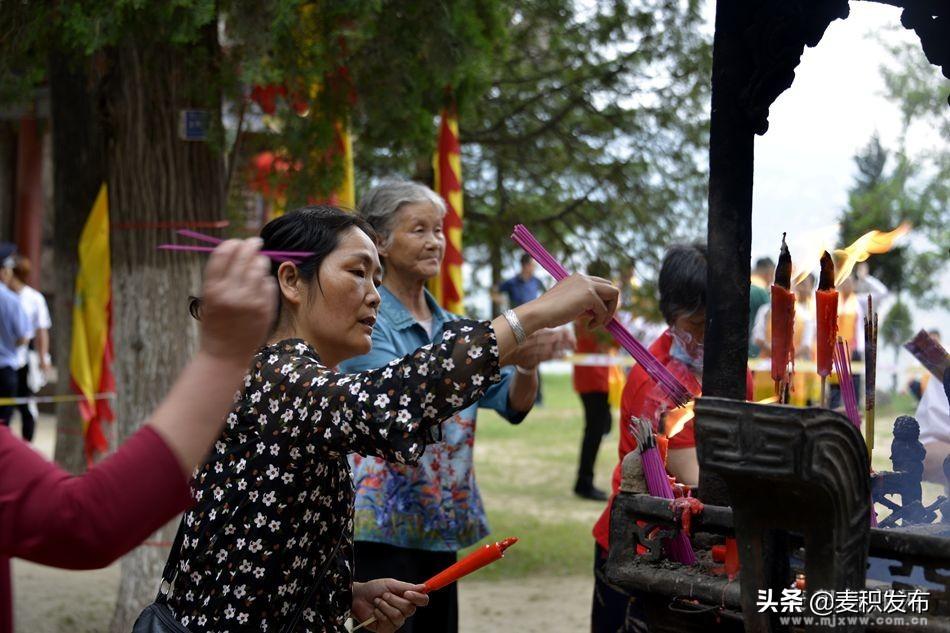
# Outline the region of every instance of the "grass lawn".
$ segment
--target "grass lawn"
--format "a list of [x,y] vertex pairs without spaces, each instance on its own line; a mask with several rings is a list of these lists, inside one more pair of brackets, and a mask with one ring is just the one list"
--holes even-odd
[[[545,375],[543,381],[544,404],[535,409],[521,425],[513,426],[489,410],[480,412],[475,450],[476,473],[493,532],[486,542],[516,535],[522,540],[511,549],[503,560],[476,573],[471,579],[479,581],[533,577],[589,575],[593,558],[592,528],[606,504],[579,499],[572,494],[578,459],[583,423],[580,400],[573,390],[570,375]],[[875,447],[873,465],[876,470],[888,470],[892,425],[897,415],[913,413],[917,404],[910,395],[902,394],[892,398],[878,397]],[[598,457],[595,482],[598,487],[609,489],[610,476],[617,461],[617,412],[614,412],[614,422],[610,435],[604,438]],[[924,484],[924,501],[932,500],[943,491],[936,484]]]
[[[577,498],[573,493],[583,425],[582,409],[579,398],[573,390],[570,375],[545,375],[543,381],[543,404],[536,407],[521,425],[513,426],[491,411],[480,411],[475,446],[476,475],[492,529],[491,542],[507,536],[517,536],[521,541],[512,548],[503,560],[478,572],[473,579],[486,580],[532,576],[557,576],[589,574],[593,563],[593,538],[590,531],[607,504]],[[612,430],[602,443],[596,466],[595,486],[609,490],[610,475],[617,461],[616,411]]]

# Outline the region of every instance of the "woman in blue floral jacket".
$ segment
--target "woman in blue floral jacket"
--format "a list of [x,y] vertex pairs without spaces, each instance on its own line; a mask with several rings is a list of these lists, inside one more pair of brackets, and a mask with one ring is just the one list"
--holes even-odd
[[[417,465],[400,464],[375,455],[352,455],[355,491],[355,577],[360,580],[397,574],[411,582],[421,582],[454,562],[458,551],[481,540],[490,532],[474,473],[473,454],[477,408],[491,408],[515,425],[522,421],[535,402],[538,386],[537,364],[558,350],[561,334],[541,331],[522,346],[503,373],[501,381],[488,387],[478,401],[442,421],[442,441],[429,446]],[[342,371],[362,371],[380,367],[421,346],[437,341],[460,317],[443,310],[426,289],[426,282],[439,274],[446,247],[442,222],[446,211],[443,200],[429,188],[412,182],[389,181],[369,191],[361,201],[359,214],[372,224],[380,239],[379,252],[385,268],[378,321],[374,329],[372,351],[341,364]],[[429,606],[408,620],[403,631],[449,633],[457,631],[457,596],[455,584],[431,595]]]

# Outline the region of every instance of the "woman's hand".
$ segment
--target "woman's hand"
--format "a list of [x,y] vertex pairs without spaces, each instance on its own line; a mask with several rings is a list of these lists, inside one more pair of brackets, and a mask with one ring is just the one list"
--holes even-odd
[[[527,336],[544,328],[554,328],[580,318],[590,329],[604,324],[612,318],[618,306],[619,298],[619,290],[605,279],[575,273],[559,282],[540,297],[514,310]],[[492,323],[498,346],[499,357],[506,360],[519,347],[510,325],[504,316],[498,316]]]
[[424,585],[416,585],[389,578],[382,578],[363,583],[353,582],[353,592],[352,613],[357,624],[375,616],[377,621],[366,629],[380,633],[393,633],[402,626],[407,618],[414,614],[417,607],[426,606],[430,598],[423,593]]
[[522,306],[515,310],[526,329],[531,326],[530,333],[544,327],[554,328],[580,318],[591,328],[603,325],[612,318],[618,306],[620,290],[607,280],[601,278],[575,273],[559,282],[539,298]]
[[201,350],[212,356],[225,359],[235,358],[244,366],[264,340],[275,317],[277,299],[275,281],[269,273],[269,261],[259,253],[262,243],[259,237],[246,240],[227,240],[214,250],[205,269],[204,282],[201,304]]
[[576,343],[572,331],[565,329],[542,329],[529,336],[523,344],[519,346],[510,354],[501,360],[501,365],[516,365],[525,369],[534,369],[542,362],[562,357],[566,351],[574,349]]
[[210,446],[220,432],[236,390],[241,388],[241,380],[256,349],[263,343],[274,318],[276,309],[276,288],[265,258],[259,255],[261,240],[257,238],[249,240],[229,240],[217,247],[206,266],[201,311],[201,342],[199,351],[183,370],[170,391],[148,421],[179,459],[184,473],[189,478],[193,469],[205,459]]

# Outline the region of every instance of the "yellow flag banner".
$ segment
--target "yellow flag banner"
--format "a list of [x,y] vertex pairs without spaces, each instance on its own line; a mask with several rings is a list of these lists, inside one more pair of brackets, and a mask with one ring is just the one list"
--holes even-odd
[[338,122],[336,125],[337,149],[340,153],[343,164],[343,171],[342,180],[333,193],[330,201],[344,210],[350,211],[355,209],[356,202],[353,157],[352,138],[345,124]]
[[111,331],[111,273],[108,202],[107,187],[102,185],[80,237],[78,253],[79,269],[76,280],[70,360],[71,387],[84,398],[78,404],[84,424],[83,429],[86,458],[91,462],[95,455],[108,450],[108,442],[103,431],[103,423],[114,419],[108,399],[97,398],[97,393],[114,392],[114,378],[111,371],[112,354]]
[[445,202],[447,210],[444,220],[443,228],[446,239],[446,250],[439,276],[429,284],[429,288],[441,306],[452,313],[464,313],[464,295],[462,283],[462,254],[463,200],[461,165],[461,150],[459,140],[458,121],[454,106],[442,110],[437,149],[433,162],[435,191],[441,195]]

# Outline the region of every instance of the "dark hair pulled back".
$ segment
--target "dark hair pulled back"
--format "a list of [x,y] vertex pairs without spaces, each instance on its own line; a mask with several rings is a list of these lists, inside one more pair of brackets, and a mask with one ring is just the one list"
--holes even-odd
[[[307,252],[312,254],[298,262],[296,266],[302,277],[310,281],[316,280],[319,287],[319,273],[323,260],[339,246],[340,236],[351,228],[357,228],[364,232],[373,242],[377,243],[376,233],[367,221],[355,214],[345,212],[336,207],[328,205],[310,205],[302,207],[273,219],[262,228],[260,235],[263,240],[262,250]],[[200,299],[192,297],[189,310],[193,317],[200,318]],[[276,277],[282,261],[271,259],[271,274]],[[280,293],[278,288],[278,307],[277,318],[279,321],[281,308]]]

